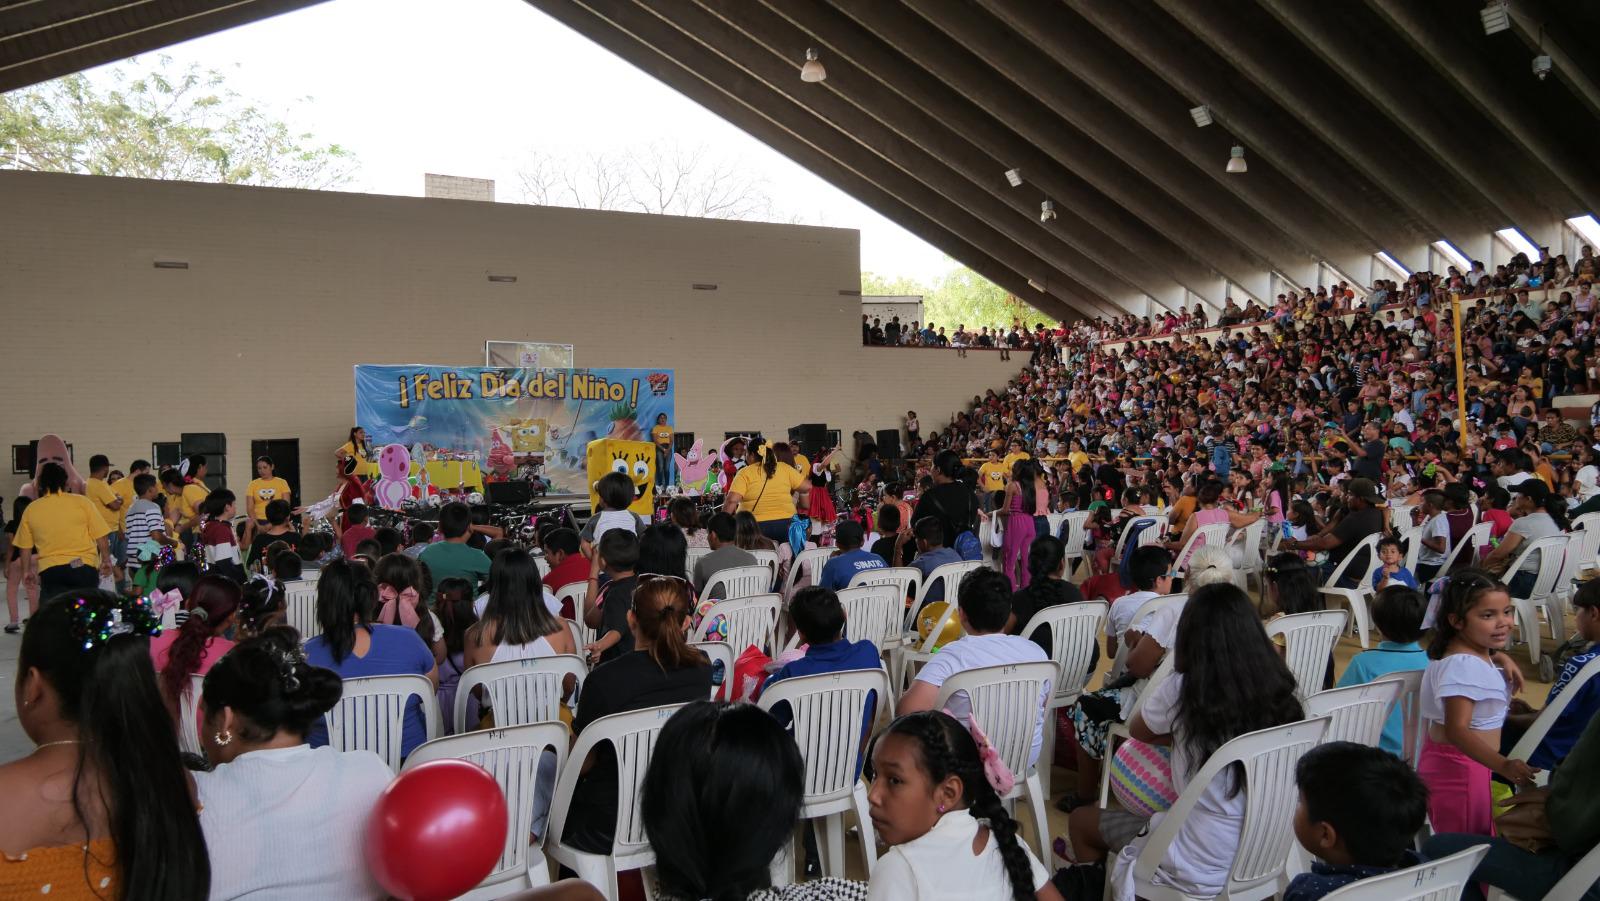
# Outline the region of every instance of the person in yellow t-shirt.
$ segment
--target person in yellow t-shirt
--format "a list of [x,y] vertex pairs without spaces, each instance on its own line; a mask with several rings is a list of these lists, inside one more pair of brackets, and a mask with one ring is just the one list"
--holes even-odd
[[108,456],[101,454],[91,456],[89,477],[85,483],[85,494],[93,503],[98,513],[105,521],[109,529],[114,530],[119,526],[123,504],[106,480],[111,466]]
[[[47,463],[42,466],[37,480],[40,496],[24,510],[13,543],[18,552],[25,583],[41,599],[48,599],[66,591],[95,589],[100,577],[111,577],[114,573],[107,537],[111,528],[89,497],[68,493],[68,472],[59,464]],[[36,573],[32,564],[35,554],[38,558]]]
[[761,449],[752,446],[747,451],[747,465],[738,472],[729,487],[723,506],[724,513],[749,512],[755,516],[763,535],[774,541],[787,541],[789,523],[797,511],[796,493],[800,507],[807,506],[811,483],[795,468],[793,454],[788,445],[779,443],[762,459]]
[[122,500],[121,506],[117,508],[118,518],[116,528],[119,532],[123,530],[127,513],[136,498],[133,482],[137,476],[149,472],[152,467],[149,461],[140,459],[133,461],[126,476],[117,480],[110,485],[111,490]]
[[185,545],[191,544],[193,536],[189,533],[198,528],[201,509],[210,491],[204,480],[207,470],[204,456],[196,453],[185,460],[186,468],[181,468],[180,473],[184,478],[184,483],[178,499],[179,505],[177,532]]
[[1008,453],[1003,459],[1004,468],[1007,475],[1011,472],[1014,465],[1017,461],[1031,459],[1031,455],[1026,452],[1022,440],[1014,438],[1008,444]]
[[656,487],[659,492],[674,483],[673,472],[673,428],[668,424],[666,413],[659,413],[650,431],[651,439],[655,447],[656,459]]
[[1090,459],[1083,446],[1081,439],[1073,438],[1070,443],[1067,458],[1072,471],[1075,475],[1083,466],[1087,465]]
[[292,503],[290,486],[284,479],[275,476],[275,463],[269,456],[260,456],[255,461],[256,478],[249,483],[246,490],[246,511],[250,521],[256,524],[266,524],[266,506],[273,500],[281,499]]
[[991,449],[988,454],[988,458],[979,468],[979,486],[985,497],[986,502],[990,493],[1004,490],[1009,468],[1001,461],[997,450]]
[[375,464],[371,463],[371,449],[366,432],[362,427],[358,426],[351,428],[347,442],[336,449],[336,458],[341,461],[354,457],[358,460],[357,474],[368,475],[376,475],[376,469]]

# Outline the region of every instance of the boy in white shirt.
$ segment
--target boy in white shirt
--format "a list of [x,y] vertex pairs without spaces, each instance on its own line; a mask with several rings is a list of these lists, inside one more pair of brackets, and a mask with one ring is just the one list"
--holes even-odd
[[1421,543],[1418,554],[1416,578],[1424,586],[1436,576],[1445,562],[1450,548],[1450,533],[1448,519],[1443,510],[1445,497],[1441,490],[1429,490],[1423,493],[1422,504],[1424,523],[1419,539]]
[[1171,592],[1173,554],[1165,548],[1154,544],[1135,548],[1129,559],[1130,576],[1135,590],[1118,598],[1111,604],[1106,623],[1106,652],[1114,657],[1123,638],[1133,626],[1133,619],[1142,604],[1151,599]]

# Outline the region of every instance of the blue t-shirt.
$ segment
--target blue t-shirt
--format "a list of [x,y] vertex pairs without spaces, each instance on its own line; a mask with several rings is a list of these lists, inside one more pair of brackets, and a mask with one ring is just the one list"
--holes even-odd
[[[1530,766],[1546,770],[1550,770],[1567,756],[1588,724],[1600,708],[1600,679],[1593,678],[1581,687],[1528,760]],[[1547,697],[1546,706],[1555,701],[1582,669],[1600,655],[1600,642],[1581,653],[1574,656],[1567,661]]]
[[[1406,567],[1402,566],[1389,577],[1392,583],[1404,585],[1413,589],[1421,590],[1419,584],[1415,576]],[[1372,571],[1371,584],[1374,590],[1378,589],[1383,568],[1381,564]]]
[[[910,564],[921,572],[924,582],[939,565],[963,562],[963,558],[952,548],[940,547],[919,555]],[[930,587],[924,599],[925,604],[944,600],[944,583],[942,579],[938,584]]]
[[[307,641],[304,648],[306,659],[311,665],[331,669],[343,678],[410,674],[425,675],[435,668],[433,651],[411,627],[377,624],[370,626],[371,644],[366,655],[358,658],[352,652],[336,663],[325,637],[320,635]],[[401,754],[407,756],[427,738],[420,700],[414,697],[408,701],[404,719]],[[308,735],[308,742],[313,748],[328,744],[325,722],[319,717]]]
[[837,554],[828,560],[823,569],[819,583],[820,587],[836,591],[847,587],[851,578],[858,572],[888,567],[882,558],[863,549],[856,549],[851,551]]
[[[1340,677],[1336,687],[1344,687],[1368,683],[1391,673],[1425,670],[1429,661],[1426,653],[1416,641],[1404,644],[1382,640],[1376,649],[1362,652],[1353,657]],[[1396,704],[1384,726],[1379,747],[1404,758],[1404,718],[1401,705]]]

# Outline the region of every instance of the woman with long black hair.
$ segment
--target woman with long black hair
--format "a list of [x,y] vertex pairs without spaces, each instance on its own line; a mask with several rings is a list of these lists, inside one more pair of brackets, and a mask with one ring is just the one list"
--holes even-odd
[[561,619],[548,608],[537,564],[527,550],[508,547],[496,555],[491,566],[488,585],[488,601],[478,622],[467,629],[463,643],[466,668],[486,663],[577,653],[571,633]]
[[[1065,546],[1061,540],[1052,536],[1045,535],[1035,539],[1029,549],[1027,564],[1030,576],[1028,585],[1012,595],[1012,618],[1006,629],[1007,634],[1019,635],[1035,614],[1044,608],[1083,601],[1083,594],[1077,586],[1066,580],[1066,565]],[[1051,633],[1042,628],[1034,635],[1028,636],[1043,648],[1047,654],[1052,652]]]
[[193,797],[150,660],[148,636],[159,629],[159,620],[145,603],[90,589],[47,602],[28,623],[19,648],[16,694],[19,722],[36,747],[30,755],[0,767],[0,796],[6,799],[5,817],[0,817],[0,897],[171,899],[175,901],[202,901],[209,895],[210,869]]

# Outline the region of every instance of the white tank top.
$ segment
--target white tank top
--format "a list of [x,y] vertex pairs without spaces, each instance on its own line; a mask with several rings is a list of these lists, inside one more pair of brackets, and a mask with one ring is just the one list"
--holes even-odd
[[521,660],[542,657],[555,656],[557,652],[545,637],[539,637],[532,642],[520,645],[498,644],[489,662],[495,663],[516,660]]

